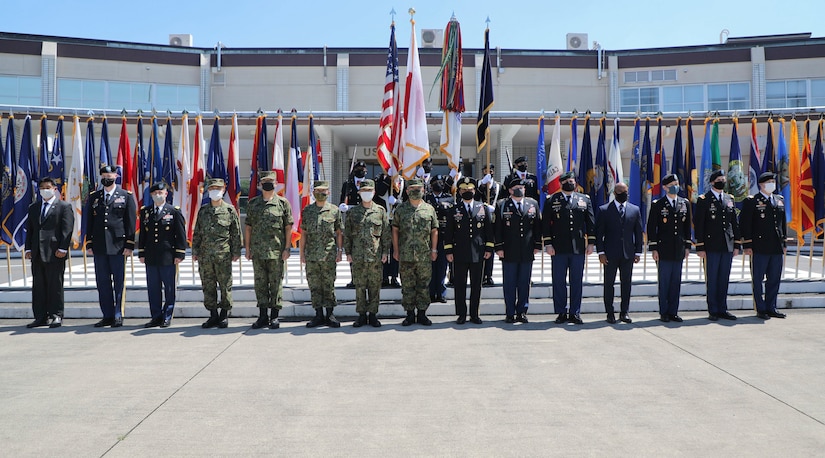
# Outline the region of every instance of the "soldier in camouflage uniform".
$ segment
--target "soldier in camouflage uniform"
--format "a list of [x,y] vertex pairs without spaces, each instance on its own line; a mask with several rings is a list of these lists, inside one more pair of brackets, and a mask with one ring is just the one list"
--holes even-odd
[[[314,181],[313,193],[315,203],[307,206],[302,210],[301,221],[300,261],[306,264],[306,276],[311,295],[312,305],[316,313],[315,317],[305,326],[312,328],[325,324],[335,328],[340,327],[340,323],[333,314],[336,301],[334,283],[336,276],[336,263],[341,261],[343,237],[342,232],[342,218],[338,207],[328,202],[330,184],[326,181]],[[323,315],[326,308],[326,317]]]
[[416,322],[429,327],[432,323],[425,315],[430,302],[429,290],[432,268],[432,263],[437,257],[438,232],[439,224],[435,209],[429,204],[423,201],[424,181],[417,178],[409,181],[407,187],[408,201],[402,203],[395,211],[392,224],[392,239],[395,257],[400,263],[400,271],[402,286],[402,305],[408,314],[401,325],[408,326]]
[[390,233],[387,213],[384,207],[373,201],[375,186],[373,180],[364,179],[359,190],[361,204],[350,209],[347,214],[344,235],[344,249],[347,254],[347,259],[352,265],[354,282],[356,289],[356,311],[359,315],[352,326],[360,327],[368,323],[374,327],[380,327],[381,323],[377,318],[379,303],[383,264],[387,262],[390,243]]
[[244,239],[247,259],[253,260],[254,286],[259,312],[259,318],[251,327],[257,329],[267,326],[276,330],[280,324],[278,318],[281,307],[283,274],[285,261],[289,258],[292,227],[294,223],[291,207],[286,199],[276,195],[275,191],[276,175],[274,171],[259,172],[262,193],[250,200],[247,206],[247,214],[245,225]]
[[[234,207],[223,200],[225,183],[223,179],[215,178],[206,182],[210,203],[204,205],[199,209],[192,240],[192,255],[194,260],[198,262],[198,268],[201,281],[205,307],[210,313],[210,318],[201,326],[205,328],[226,328],[228,324],[228,314],[232,307],[232,263],[240,259],[241,249],[241,238],[239,217]],[[218,289],[220,293],[220,303],[218,299]]]

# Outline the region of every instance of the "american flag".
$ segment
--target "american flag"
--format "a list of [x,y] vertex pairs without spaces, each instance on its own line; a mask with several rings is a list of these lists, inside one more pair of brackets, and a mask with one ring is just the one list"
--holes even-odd
[[398,130],[400,126],[399,113],[399,70],[398,55],[395,34],[395,27],[394,22],[391,26],[391,35],[387,58],[387,67],[379,135],[377,145],[377,157],[384,171],[391,175],[396,175],[399,168],[395,147],[398,137]]

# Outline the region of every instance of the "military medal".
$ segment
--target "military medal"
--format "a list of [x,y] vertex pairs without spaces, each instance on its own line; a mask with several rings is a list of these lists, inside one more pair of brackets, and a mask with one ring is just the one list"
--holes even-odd
[[482,227],[482,223],[480,222],[477,223],[477,228],[481,228]]

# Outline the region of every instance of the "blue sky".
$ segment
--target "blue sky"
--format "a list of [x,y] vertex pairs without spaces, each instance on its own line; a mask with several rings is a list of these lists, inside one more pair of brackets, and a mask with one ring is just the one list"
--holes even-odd
[[592,0],[587,2],[519,0],[479,1],[456,0],[360,1],[299,0],[277,1],[188,1],[133,4],[96,0],[74,2],[7,0],[0,15],[0,31],[166,44],[170,33],[191,33],[197,47],[214,47],[218,40],[230,47],[387,47],[391,8],[397,11],[398,42],[400,47],[408,47],[410,30],[408,10],[412,5],[416,10],[416,28],[443,29],[453,12],[461,24],[464,48],[482,48],[485,19],[490,16],[491,45],[511,49],[564,49],[566,33],[588,33],[590,42],[597,40],[607,50],[718,44],[721,29],[729,29],[731,37],[756,35],[810,32],[816,37],[825,37],[825,6],[821,0],[786,2],[759,0],[636,2],[625,0]]

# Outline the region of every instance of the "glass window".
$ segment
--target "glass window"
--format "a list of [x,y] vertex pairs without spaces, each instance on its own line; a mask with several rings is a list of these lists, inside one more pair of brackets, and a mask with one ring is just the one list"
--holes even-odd
[[625,112],[636,112],[639,108],[639,94],[638,89],[635,88],[631,89],[621,89],[621,106],[620,111]]
[[637,81],[640,82],[646,82],[650,81],[649,74],[649,72],[645,71],[643,72],[637,72]]
[[693,85],[691,86],[675,86],[663,88],[663,111],[671,112],[704,111],[704,95],[703,86],[699,85]]
[[0,103],[12,105],[28,105],[37,106],[42,105],[42,100],[41,81],[40,77],[10,76],[0,76]]
[[713,84],[707,86],[708,94],[708,110],[729,110],[746,109],[750,107],[750,88],[749,83],[731,83],[727,84]]
[[651,71],[651,80],[654,81],[663,81],[664,79],[664,71],[660,70],[653,70],[655,71]]
[[654,112],[659,111],[659,88],[631,88],[621,90],[621,111],[626,112],[634,112],[638,111],[645,112]]
[[791,108],[807,106],[807,81],[803,80],[789,80],[787,81],[776,81],[766,83],[767,103],[768,108]]
[[635,82],[637,81],[636,72],[625,72],[624,75],[624,79],[625,83],[630,83]]
[[820,79],[818,80],[811,80],[811,106],[825,106],[825,79]]
[[663,76],[664,80],[671,81],[676,81],[677,79],[677,74],[676,70],[665,70]]

